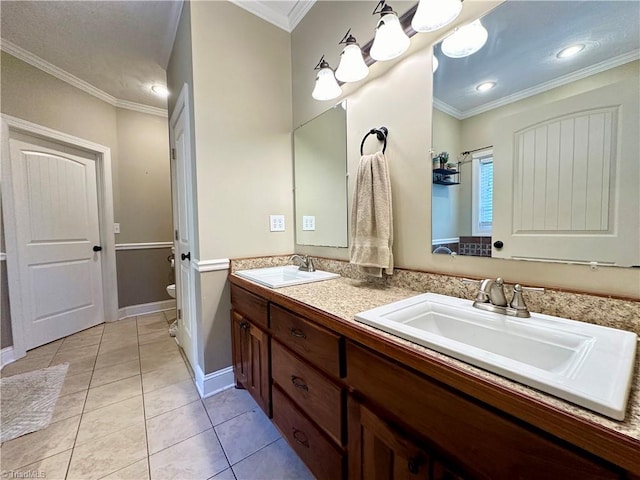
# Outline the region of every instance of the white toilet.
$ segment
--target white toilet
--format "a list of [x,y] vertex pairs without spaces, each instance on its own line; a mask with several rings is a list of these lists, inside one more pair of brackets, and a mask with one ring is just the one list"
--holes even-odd
[[167,294],[168,293],[172,298],[176,298],[176,288],[175,284],[171,284],[166,287]]

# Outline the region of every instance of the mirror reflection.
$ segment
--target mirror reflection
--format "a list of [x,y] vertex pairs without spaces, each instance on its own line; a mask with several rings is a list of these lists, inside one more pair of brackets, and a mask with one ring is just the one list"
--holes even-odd
[[300,245],[348,247],[347,230],[347,169],[346,146],[346,101],[342,103],[327,111],[298,128],[294,132],[294,184],[296,243]]
[[434,72],[432,227],[432,252],[439,253],[521,259],[626,266],[640,265],[640,152],[638,134],[640,75],[640,2],[579,1],[508,1],[502,4],[481,19],[489,34],[486,44],[475,53],[462,59],[445,56],[439,43],[433,50],[439,64]]

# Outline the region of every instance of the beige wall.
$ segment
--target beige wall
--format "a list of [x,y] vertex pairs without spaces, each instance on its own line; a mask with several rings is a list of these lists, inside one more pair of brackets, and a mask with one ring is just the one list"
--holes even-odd
[[[390,132],[388,155],[393,188],[395,240],[394,251],[397,266],[439,272],[480,277],[502,276],[508,282],[572,289],[598,293],[629,296],[640,298],[640,270],[606,267],[593,271],[587,266],[555,264],[478,258],[464,258],[430,254],[431,240],[431,193],[429,149],[431,142],[431,104],[432,86],[430,52],[423,47],[415,51],[424,42],[430,44],[438,40],[438,36],[425,34],[412,38],[411,54],[402,57],[377,78],[367,81],[349,97],[348,121],[349,171],[353,172],[358,158],[359,141],[367,130],[375,126],[386,125]],[[323,50],[335,52],[334,30],[346,31],[353,18],[350,2],[317,2],[295,31],[293,37],[294,124],[308,120],[323,108],[323,102],[317,102],[308,94],[303,94],[295,88],[311,90],[313,80],[303,59],[319,57]],[[348,259],[348,250],[316,247],[296,247],[298,252]],[[465,2],[462,21],[473,13],[477,17],[482,9],[487,10],[494,5],[487,2]],[[317,25],[328,25],[326,32],[318,31]],[[364,36],[360,41],[366,43]]]
[[[193,104],[194,160],[196,180],[197,259],[202,260],[269,254],[290,253],[293,247],[292,153],[290,37],[287,33],[228,2],[190,2],[185,5],[167,75],[170,90],[177,93],[185,81],[192,85]],[[198,361],[204,373],[209,373],[231,365],[229,325],[229,300],[225,272],[196,273],[196,315],[200,340]],[[268,219],[270,214],[284,214],[286,221],[286,232],[270,233]]]
[[[168,149],[166,118],[119,109],[64,82],[2,51],[1,56],[2,77],[0,109],[2,113],[16,117],[109,147],[111,151],[114,209],[114,221],[121,223],[122,234],[115,237],[116,243],[171,241],[171,211],[170,207]],[[143,280],[145,292],[149,285],[154,285],[154,294],[144,296],[147,302],[166,299],[166,290],[160,287],[151,269]],[[2,311],[2,346],[11,345],[12,339],[7,339],[5,324],[10,321],[10,315]],[[120,307],[146,302],[136,296],[135,290],[128,295],[127,303],[119,302]],[[118,283],[132,283],[125,272],[120,269],[118,273]],[[147,255],[142,251],[132,251],[128,256]],[[3,282],[1,289],[3,296],[8,290]],[[122,264],[119,251],[116,260]]]
[[165,300],[172,300],[166,291],[166,286],[175,282],[174,273],[167,258],[171,253],[171,248],[160,248],[158,249],[130,250],[117,251],[116,261],[118,274],[118,295],[120,307],[150,303]]

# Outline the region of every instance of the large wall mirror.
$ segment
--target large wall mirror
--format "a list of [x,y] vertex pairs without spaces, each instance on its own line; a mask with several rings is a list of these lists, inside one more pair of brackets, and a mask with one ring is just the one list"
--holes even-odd
[[640,141],[639,137],[640,75],[640,2],[595,0],[591,1],[522,1],[508,0],[480,19],[488,33],[488,41],[478,52],[463,58],[452,58],[444,54],[441,42],[433,48],[438,65],[434,72],[432,228],[432,252],[437,253],[562,262],[640,267]]
[[347,228],[347,187],[346,128],[346,101],[317,116],[294,131],[294,184],[296,243],[301,245],[348,247]]

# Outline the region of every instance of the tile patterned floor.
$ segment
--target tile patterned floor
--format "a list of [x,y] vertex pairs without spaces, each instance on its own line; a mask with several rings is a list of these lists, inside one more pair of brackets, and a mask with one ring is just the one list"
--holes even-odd
[[0,469],[2,478],[44,478],[51,480],[129,479],[134,480],[206,480],[211,479],[264,480],[309,479],[313,477],[246,391],[230,389],[203,400],[198,395],[191,372],[173,338],[168,336],[168,322],[176,317],[173,311],[146,315],[97,326],[30,351],[26,357],[6,366],[0,373],[4,377],[67,362],[70,367],[49,428],[6,442],[0,446]]

